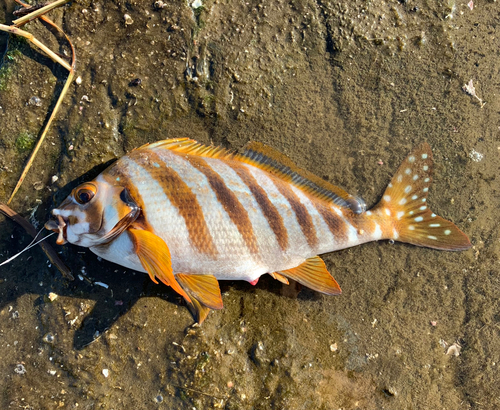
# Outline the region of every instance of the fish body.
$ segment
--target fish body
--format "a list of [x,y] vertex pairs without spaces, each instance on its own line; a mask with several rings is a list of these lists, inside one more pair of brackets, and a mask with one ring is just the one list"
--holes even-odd
[[286,284],[290,278],[323,293],[339,294],[340,288],[317,255],[381,239],[391,239],[444,250],[461,250],[470,247],[469,239],[454,225],[431,212],[427,204],[427,193],[431,182],[432,154],[428,144],[422,144],[407,157],[390,183],[379,204],[367,212],[364,203],[346,192],[295,166],[288,158],[269,147],[253,142],[243,154],[234,154],[220,148],[204,146],[188,139],[173,139],[146,145],[122,157],[92,181],[77,187],[67,199],[51,213],[59,220],[47,223],[45,227],[59,232],[58,244],[68,242],[87,247],[103,258],[129,268],[148,273],[153,281],[158,279],[171,286],[193,306],[201,323],[210,310],[223,308],[217,280],[245,280],[255,284],[261,275],[268,273]]

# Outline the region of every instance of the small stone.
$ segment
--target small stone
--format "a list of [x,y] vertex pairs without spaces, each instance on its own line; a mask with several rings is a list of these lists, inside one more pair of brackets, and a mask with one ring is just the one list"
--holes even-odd
[[129,14],[125,14],[124,17],[125,25],[130,25],[134,23],[134,22],[130,15]]
[[463,348],[457,343],[453,343],[447,350],[446,355],[452,355],[456,357],[460,355],[461,348]]
[[338,349],[337,343],[334,343],[330,345],[330,348],[331,352],[336,352]]
[[52,344],[54,342],[55,338],[53,334],[49,332],[43,336],[42,340],[46,343]]
[[156,403],[162,403],[163,401],[164,400],[162,395],[160,394],[156,396],[154,400],[155,400]]
[[15,373],[19,374],[21,375],[26,373],[26,370],[23,364],[17,364],[15,368],[14,369]]
[[51,291],[48,295],[49,300],[52,302],[58,298],[58,295],[56,293],[52,292]]
[[79,76],[78,76],[75,81],[77,85],[81,85],[82,81],[82,78]]
[[40,98],[36,96],[32,96],[29,101],[28,104],[34,106],[38,107],[42,106],[42,102]]
[[52,183],[54,183],[58,180],[58,176],[57,175],[53,175],[51,179]]
[[105,377],[107,378],[109,375],[109,371],[108,369],[104,369],[103,368],[102,373],[104,376]]
[[430,321],[430,323],[433,327],[437,326],[437,322],[435,321]]

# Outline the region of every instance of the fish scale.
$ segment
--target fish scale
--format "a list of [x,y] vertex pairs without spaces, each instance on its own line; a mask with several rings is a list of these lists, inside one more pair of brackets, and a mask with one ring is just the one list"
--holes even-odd
[[261,275],[267,273],[286,284],[290,278],[318,291],[332,295],[340,293],[340,288],[317,255],[381,239],[390,239],[442,250],[464,250],[471,246],[467,236],[452,223],[441,218],[430,211],[427,201],[432,169],[432,153],[428,144],[419,145],[403,162],[377,205],[366,213],[364,203],[346,192],[297,167],[284,155],[262,144],[251,143],[245,153],[236,154],[217,147],[209,147],[187,139],[172,139],[146,145],[121,158],[94,180],[77,187],[61,205],[52,211],[57,220],[47,222],[46,227],[59,233],[57,244],[68,242],[88,247],[99,256],[126,267],[148,273],[154,282],[162,281],[184,297],[201,324],[211,309],[222,309],[222,300],[217,280],[247,280],[254,285]]

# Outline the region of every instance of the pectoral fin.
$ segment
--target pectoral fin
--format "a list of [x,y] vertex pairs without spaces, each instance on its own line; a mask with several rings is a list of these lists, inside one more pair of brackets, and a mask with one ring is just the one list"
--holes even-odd
[[139,258],[142,265],[149,275],[153,282],[158,283],[155,277],[173,289],[185,298],[187,302],[191,303],[191,299],[188,295],[175,279],[172,269],[169,249],[163,239],[152,233],[146,230],[141,230],[129,228],[128,232],[134,244],[136,254]]
[[196,316],[197,322],[201,324],[205,320],[211,308],[218,310],[223,308],[223,304],[219,286],[217,279],[212,275],[196,275],[179,273],[175,275],[179,283],[191,298],[191,303],[196,312]]
[[336,295],[341,293],[341,290],[338,284],[327,270],[325,264],[321,258],[316,256],[306,260],[306,261],[297,267],[282,271],[279,272],[280,274],[296,281],[309,288],[319,292],[331,295]]

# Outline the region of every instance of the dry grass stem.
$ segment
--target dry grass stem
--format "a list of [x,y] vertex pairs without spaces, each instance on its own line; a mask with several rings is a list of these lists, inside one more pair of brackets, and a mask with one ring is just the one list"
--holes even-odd
[[[51,58],[54,62],[58,63],[68,70],[69,72],[66,82],[61,92],[54,108],[47,122],[39,139],[28,160],[16,186],[6,204],[10,204],[23,182],[42,144],[65,95],[74,77],[75,71],[75,50],[68,36],[54,23],[43,14],[67,2],[69,0],[58,0],[54,2],[36,10],[19,19],[15,20],[11,26],[0,24],[0,31],[4,31],[16,35],[21,36],[25,38],[40,49]],[[64,35],[71,48],[72,54],[71,65],[39,41],[30,33],[19,29],[20,26],[36,18],[39,18],[56,29],[60,33]],[[17,0],[16,1],[24,7],[30,7],[29,5]]]

